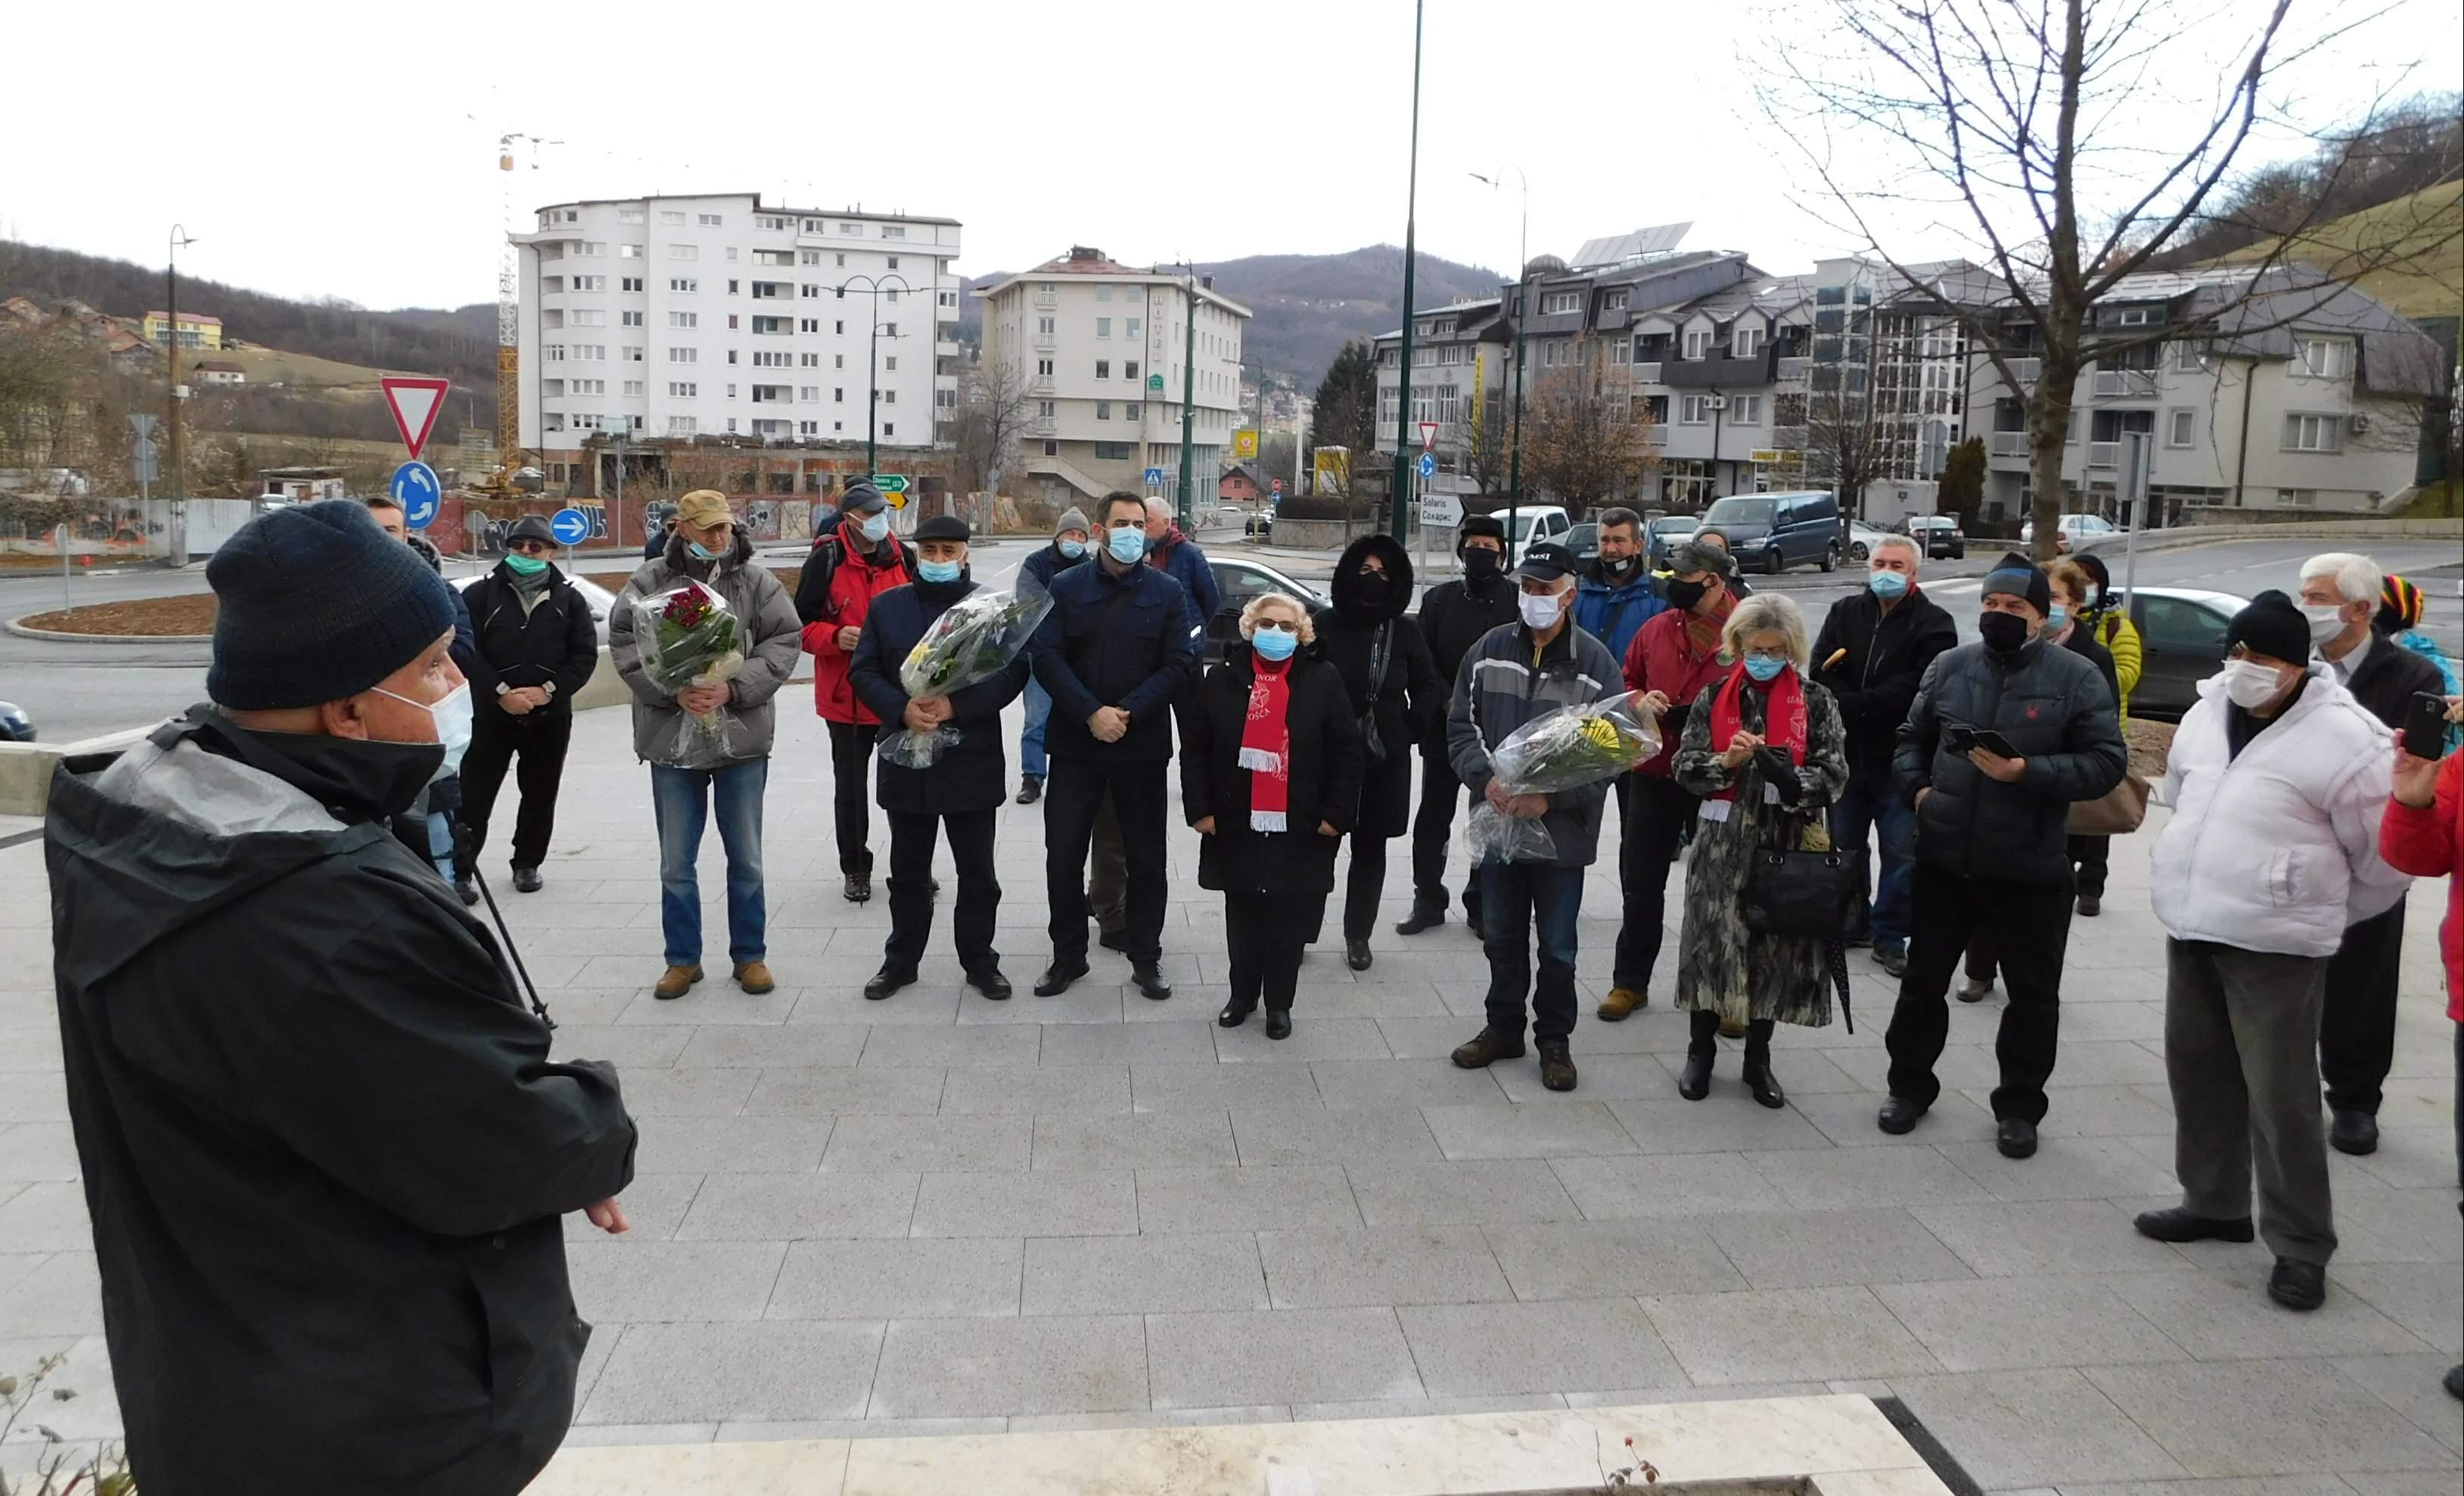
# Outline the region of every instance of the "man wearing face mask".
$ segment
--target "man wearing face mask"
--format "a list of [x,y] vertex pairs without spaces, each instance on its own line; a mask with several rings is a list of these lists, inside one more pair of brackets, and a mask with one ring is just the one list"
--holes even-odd
[[[1052,542],[1020,562],[1017,584],[1021,589],[1039,588],[1047,591],[1056,573],[1080,563],[1089,556],[1089,525],[1083,511],[1073,506],[1061,514]],[[1051,695],[1029,674],[1023,691],[1024,723],[1021,739],[1022,779],[1015,803],[1023,805],[1036,803],[1042,796],[1047,763],[1045,745],[1046,727],[1051,709]]]
[[512,881],[517,892],[539,891],[573,724],[572,698],[590,680],[598,659],[597,630],[589,605],[551,560],[557,542],[545,517],[526,514],[512,526],[505,560],[463,594],[473,609],[475,639],[468,672],[476,705],[473,748],[465,764],[463,819],[473,860],[481,852],[495,803],[506,774],[518,756],[518,808],[511,859]]
[[915,580],[915,553],[892,535],[885,497],[866,480],[856,478],[842,495],[840,521],[818,538],[800,574],[794,605],[803,624],[802,647],[814,657],[816,714],[825,719],[830,742],[834,786],[834,828],[845,900],[862,903],[872,894],[868,778],[880,729],[879,720],[854,691],[848,674],[872,598]]
[[[2352,925],[2327,969],[2319,1044],[2320,1061],[2332,1119],[2330,1141],[2341,1153],[2369,1155],[2378,1145],[2377,1114],[2393,1057],[2406,904],[2400,896],[2390,907]],[[2444,678],[2433,663],[2379,633],[2372,626],[2384,581],[2374,561],[2355,553],[2330,553],[2313,557],[2301,567],[2299,604],[2316,655],[2364,710],[2390,729],[2400,728],[2415,694],[2444,694]]]
[[[1980,643],[1950,649],[1933,662],[1899,736],[1896,784],[1917,817],[1912,935],[1898,1001],[1886,1036],[1889,1095],[1877,1119],[1885,1133],[1908,1133],[1940,1094],[1934,1068],[1947,1037],[1947,995],[1972,929],[1994,929],[2009,992],[1996,1046],[2001,1081],[1991,1096],[2000,1152],[2013,1159],[2033,1155],[2056,1058],[2060,978],[2073,909],[2073,870],[2066,830],[2069,803],[2101,797],[2121,781],[2127,764],[2113,692],[2089,659],[2041,638],[2054,604],[2047,575],[2015,552],[2000,560],[1981,583]],[[2007,758],[1973,739],[1988,730],[2015,753]]]
[[548,1027],[523,1006],[498,943],[385,828],[468,739],[468,686],[450,657],[453,605],[447,584],[350,500],[287,507],[251,522],[223,545],[207,568],[218,603],[209,696],[104,766],[80,760],[53,780],[46,834],[65,1085],[99,1263],[103,1323],[135,1478],[165,1496],[330,1486],[342,1468],[354,1492],[513,1496],[547,1463],[569,1425],[588,1328],[574,1315],[560,1217],[572,1211],[621,1233],[637,1133],[606,1064],[551,1060]]
[[[1467,516],[1459,529],[1456,551],[1462,564],[1462,577],[1430,587],[1421,598],[1416,618],[1441,682],[1452,685],[1464,657],[1490,630],[1515,620],[1517,590],[1503,572],[1505,523],[1492,516]],[[1448,896],[1444,882],[1450,828],[1463,785],[1452,770],[1442,716],[1420,745],[1421,787],[1412,827],[1415,903],[1408,916],[1395,927],[1399,935],[1413,935],[1444,923]],[[1468,872],[1462,898],[1465,921],[1476,937],[1482,933],[1477,868]]]
[[[456,763],[448,763],[398,824],[397,832],[415,852],[424,852],[441,875],[452,883],[465,905],[476,905],[481,897],[473,878],[473,847],[457,829],[463,814],[463,786]],[[388,495],[377,495],[365,501],[370,514],[388,537],[407,546],[438,575],[442,574],[442,555],[424,536],[409,529],[404,509]],[[455,617],[451,659],[467,675],[474,666],[474,630],[466,596],[458,589],[453,591]]]
[[2250,1241],[2253,1163],[2260,1196],[2257,1231],[2276,1257],[2268,1295],[2287,1309],[2313,1310],[2324,1300],[2324,1266],[2337,1244],[2320,1119],[2321,1083],[2315,1046],[2335,951],[2401,894],[2409,880],[2380,859],[2377,834],[2391,785],[2391,748],[2384,730],[2335,679],[2331,666],[2308,663],[2314,627],[2280,591],[2263,591],[2229,624],[2225,668],[2206,682],[2172,740],[2165,779],[2152,795],[2174,811],[2155,840],[2150,872],[2156,916],[2167,929],[2165,1056],[2176,1119],[2176,1171],[2184,1190],[2182,1205],[2139,1215],[2136,1229],[2162,1242]]
[[1212,618],[1221,606],[1219,590],[1204,551],[1179,529],[1170,507],[1158,498],[1149,497],[1143,501],[1147,549],[1146,563],[1176,578],[1187,592],[1202,622]]

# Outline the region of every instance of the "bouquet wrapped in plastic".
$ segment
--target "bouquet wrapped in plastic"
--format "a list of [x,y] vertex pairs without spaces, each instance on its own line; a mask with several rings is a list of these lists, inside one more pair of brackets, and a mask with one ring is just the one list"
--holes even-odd
[[[995,677],[1017,658],[1051,607],[1047,592],[1029,590],[1013,593],[976,590],[937,617],[911,651],[899,671],[900,685],[913,700],[937,698]],[[960,731],[945,721],[928,733],[905,728],[884,733],[879,752],[886,762],[913,769],[932,768],[948,746],[960,740]]]
[[[1489,754],[1496,783],[1508,795],[1552,794],[1615,778],[1658,753],[1661,737],[1648,715],[1636,710],[1631,696],[1621,695],[1577,706],[1565,707],[1531,719],[1507,736]],[[1489,861],[1548,861],[1556,855],[1553,839],[1540,820],[1507,816],[1483,798],[1470,815],[1465,832],[1475,865]]]
[[[636,630],[644,674],[661,690],[673,693],[730,681],[740,671],[744,663],[744,637],[741,624],[719,594],[695,582],[635,600]],[[723,712],[688,714],[715,748],[725,748],[726,725]]]

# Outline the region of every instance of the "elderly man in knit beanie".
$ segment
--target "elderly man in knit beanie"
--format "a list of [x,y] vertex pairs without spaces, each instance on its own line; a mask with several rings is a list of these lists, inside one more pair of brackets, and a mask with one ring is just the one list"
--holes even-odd
[[[1019,563],[1018,586],[1048,589],[1054,575],[1085,561],[1091,528],[1083,511],[1072,505],[1060,515],[1051,542]],[[1022,781],[1015,800],[1020,805],[1032,804],[1041,800],[1047,764],[1044,739],[1052,705],[1050,694],[1030,674],[1023,693],[1025,720],[1021,738]]]
[[327,1487],[342,1468],[355,1493],[518,1492],[548,1461],[569,1423],[587,1330],[574,1315],[559,1217],[576,1211],[619,1233],[637,1136],[607,1065],[549,1059],[549,1027],[522,1006],[500,947],[427,866],[385,828],[469,740],[469,690],[449,655],[454,611],[446,583],[352,500],[330,500],[264,515],[226,541],[207,569],[219,605],[207,689],[211,696],[107,765],[66,765],[54,781],[46,834],[66,1091],[94,1227],[105,1331],[135,1479],[163,1495]]
[[1918,824],[1907,966],[1887,1035],[1889,1096],[1877,1118],[1881,1132],[1907,1133],[1941,1092],[1933,1068],[1948,1037],[1946,997],[1972,929],[1991,930],[2001,954],[2009,997],[1995,1047],[2001,1078],[1991,1096],[1999,1151],[2013,1159],[2033,1155],[2057,1053],[2059,986],[2073,906],[2074,873],[2066,835],[2069,803],[2100,798],[2121,781],[2127,765],[2114,693],[2087,658],[2041,639],[2052,603],[2049,578],[2025,558],[2012,553],[1997,562],[1981,584],[1980,640],[1937,655],[1901,730],[1894,766],[1896,790],[1914,807]]

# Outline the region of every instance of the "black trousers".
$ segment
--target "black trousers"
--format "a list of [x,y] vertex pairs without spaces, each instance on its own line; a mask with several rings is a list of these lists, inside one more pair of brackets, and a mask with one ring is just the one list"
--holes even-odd
[[2383,1085],[2392,1064],[2406,906],[2402,898],[2387,912],[2347,927],[2340,949],[2327,964],[2319,1045],[2320,1066],[2330,1110],[2378,1113]]
[[509,766],[515,767],[519,794],[511,861],[514,868],[537,868],[544,861],[553,832],[556,804],[573,727],[571,711],[537,711],[521,715],[509,715],[494,703],[485,703],[474,717],[472,742],[461,764],[462,823],[467,831],[466,855],[473,864],[485,842],[489,822]]
[[1346,940],[1367,940],[1374,930],[1386,874],[1388,838],[1355,832],[1347,835],[1350,850],[1343,918],[1343,931]]
[[1908,964],[1886,1037],[1889,1093],[1929,1108],[1942,1089],[1933,1070],[1948,1036],[1947,989],[1973,930],[1991,926],[2008,995],[1995,1047],[2002,1081],[1991,1095],[1994,1116],[2040,1122],[2048,1107],[2043,1089],[2055,1067],[2058,1026],[2058,991],[2072,913],[2073,887],[1961,876],[1920,862],[1913,883],[1913,932],[1907,954]]
[[1088,874],[1088,896],[1096,923],[1106,934],[1116,934],[1127,926],[1126,893],[1127,866],[1120,832],[1111,797],[1107,794],[1095,819]]
[[1290,896],[1227,891],[1225,898],[1226,941],[1230,955],[1230,1002],[1245,1011],[1256,1007],[1262,998],[1268,1012],[1290,1010],[1305,946],[1304,934],[1322,918],[1326,895],[1322,893]]
[[1051,908],[1049,930],[1055,964],[1083,961],[1088,948],[1089,901],[1084,880],[1098,813],[1108,793],[1119,829],[1126,869],[1126,913],[1127,953],[1134,963],[1149,963],[1158,958],[1166,895],[1167,760],[1121,761],[1055,757],[1050,761],[1045,799],[1047,893]]
[[869,787],[870,764],[880,733],[879,726],[827,720],[834,781],[835,836],[842,874],[869,873],[874,860],[869,845],[870,797]]
[[1699,801],[1672,780],[1637,771],[1618,782],[1631,784],[1620,847],[1620,873],[1623,891],[1622,920],[1617,942],[1613,985],[1639,992],[1647,986],[1662,946],[1666,883],[1688,823],[1698,814]]
[[953,935],[962,968],[971,973],[998,969],[999,956],[993,945],[1001,891],[994,867],[995,810],[942,813],[885,810],[891,836],[888,891],[891,931],[885,945],[885,966],[904,971],[915,969],[923,955],[931,928],[933,908],[932,874],[936,832],[945,834],[956,865],[957,891],[953,914]]
[[[1413,876],[1416,902],[1441,911],[1449,903],[1444,879],[1451,825],[1463,787],[1444,755],[1422,752],[1420,756],[1421,774],[1419,797],[1411,830]],[[1462,898],[1466,916],[1477,921],[1480,909],[1478,869],[1468,871]]]
[[2091,836],[2073,835],[2068,838],[2068,851],[2075,868],[2078,895],[2101,898],[2104,891],[2108,874],[2110,837],[2103,835]]

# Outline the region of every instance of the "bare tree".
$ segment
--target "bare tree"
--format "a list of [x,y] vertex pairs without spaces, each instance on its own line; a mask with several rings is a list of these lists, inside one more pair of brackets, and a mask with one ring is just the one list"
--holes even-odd
[[1843,517],[1860,513],[1860,499],[1870,484],[1887,475],[1891,434],[1869,391],[1847,388],[1846,370],[1834,370],[1832,387],[1812,389],[1806,396],[1804,463],[1807,479],[1830,489],[1838,496]]
[[[1913,270],[1884,237],[1937,211],[1969,240],[1999,285],[1987,297],[1941,297],[1934,310],[1956,320],[2012,390],[2024,390],[2037,555],[2052,555],[2061,499],[2063,451],[2077,380],[2088,365],[2203,330],[2155,326],[2124,331],[2095,326],[2096,306],[2228,201],[2235,161],[2261,122],[2262,90],[2279,90],[2283,75],[2378,12],[2298,37],[2286,25],[2292,0],[2273,0],[2245,27],[2221,75],[2208,43],[2222,22],[2189,0],[1837,0],[1836,29],[1768,53],[1781,64],[1761,95],[1764,110],[1802,150],[1832,218],[1854,231],[1893,273],[1893,293],[1927,294],[1940,273]],[[2251,262],[2252,273],[2202,305],[2203,319],[2242,339],[2296,321],[2335,294],[2333,285],[2273,274],[2306,253],[2353,157],[2340,155],[2321,166],[2305,201],[2272,210],[2274,241]],[[2151,103],[2176,104],[2166,85],[2190,77],[2217,79],[2213,99],[2178,137]],[[2389,246],[2340,246],[2331,258],[2340,276],[2420,252]],[[2033,381],[2017,375],[2019,358],[2041,360]],[[1810,112],[1852,140],[1807,125]]]
[[1649,416],[1620,386],[1605,389],[1590,372],[1575,368],[1545,380],[1526,402],[1526,475],[1575,513],[1595,504],[1630,499],[1660,460],[1659,450],[1648,443]]
[[1019,366],[1003,361],[977,364],[967,375],[955,426],[955,441],[959,469],[976,491],[997,490],[1011,459],[1029,407],[1029,387]]
[[1512,468],[1513,440],[1510,389],[1483,393],[1476,419],[1468,423],[1463,461],[1465,473],[1473,479],[1480,494],[1486,495],[1506,491]]

